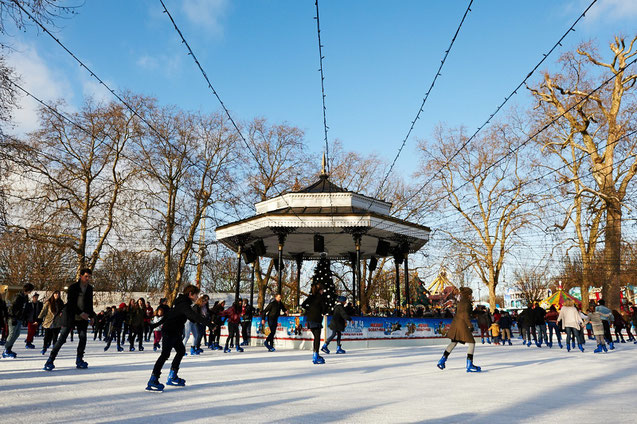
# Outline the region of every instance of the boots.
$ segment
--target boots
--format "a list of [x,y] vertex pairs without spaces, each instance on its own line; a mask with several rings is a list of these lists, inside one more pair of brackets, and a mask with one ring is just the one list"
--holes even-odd
[[609,343],[609,348],[610,350],[614,350],[615,349],[614,344],[612,341],[610,342]]
[[563,347],[562,342],[560,341],[558,341],[558,345],[560,348],[561,350]]
[[51,361],[50,357],[46,362],[43,369],[46,371],[52,371],[55,367],[55,366],[52,359]]
[[338,344],[336,352],[334,353],[339,354],[344,354],[347,352],[339,345]]
[[244,352],[244,349],[238,345],[236,347],[236,351],[239,352]]
[[77,357],[76,360],[76,368],[80,369],[84,369],[88,368],[88,363],[84,361],[83,360],[81,357]]
[[320,356],[319,356],[318,352],[314,352],[313,355],[313,364],[324,364],[325,362],[325,360]]
[[330,350],[329,350],[327,345],[325,344],[323,344],[321,348],[321,351],[327,354],[330,354]]
[[185,386],[186,381],[183,379],[178,377],[177,375],[177,371],[172,369],[171,369],[166,383],[167,385],[180,386]]
[[578,345],[577,345],[579,350],[582,352],[584,352],[584,348],[583,345],[578,343]]
[[512,344],[511,339],[508,339],[508,343],[510,347]]
[[190,355],[192,356],[194,355],[198,355],[199,353],[195,347],[193,347],[195,346],[191,347],[190,351]]
[[164,390],[164,385],[160,383],[158,379],[159,378],[152,374],[147,384],[146,390],[151,391],[156,391],[160,392]]
[[608,350],[605,344],[602,344],[601,346],[603,351],[605,352],[603,353],[607,353],[608,351]]
[[472,359],[467,359],[466,370],[468,372],[481,372],[481,367],[474,365]]
[[488,344],[491,344],[491,341],[489,337],[487,337],[487,340],[486,338]]
[[447,359],[447,356],[443,354],[443,355],[439,361],[438,360],[437,367],[442,370],[446,369],[445,368],[445,364]]
[[602,346],[601,344],[598,344],[596,349],[594,349],[593,353],[601,353],[603,351]]

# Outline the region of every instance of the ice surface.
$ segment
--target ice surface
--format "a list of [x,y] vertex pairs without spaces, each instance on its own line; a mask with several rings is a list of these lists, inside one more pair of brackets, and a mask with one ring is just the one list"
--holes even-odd
[[[179,375],[187,381],[187,387],[167,387],[163,393],[151,393],[144,390],[158,352],[152,352],[152,344],[147,344],[144,352],[103,352],[103,343],[90,341],[85,359],[90,364],[87,370],[75,369],[75,343],[67,343],[62,349],[53,372],[42,371],[45,360],[38,350],[24,351],[21,337],[13,349],[20,355],[17,359],[0,359],[0,420],[5,423],[74,422],[266,422],[346,422],[350,423],[437,422],[503,423],[508,422],[603,422],[636,423],[635,402],[637,391],[637,344],[620,344],[616,350],[607,354],[592,354],[593,345],[589,342],[584,352],[522,346],[519,340],[512,346],[477,345],[474,362],[484,368],[482,373],[465,373],[466,348],[459,345],[450,357],[444,372],[435,367],[444,346],[351,350],[345,355],[325,355],[326,365],[312,365],[310,351],[278,350],[271,354],[261,347],[247,347],[245,353],[205,352],[197,357],[185,357]],[[166,382],[170,360],[160,381]],[[40,337],[35,343],[39,350]]]

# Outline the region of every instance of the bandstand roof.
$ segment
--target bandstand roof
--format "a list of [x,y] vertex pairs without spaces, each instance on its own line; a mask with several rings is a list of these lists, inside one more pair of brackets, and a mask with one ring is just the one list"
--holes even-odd
[[376,251],[379,239],[390,243],[390,253],[384,256],[392,256],[391,249],[397,246],[406,246],[409,252],[413,253],[423,247],[429,239],[430,228],[414,223],[390,216],[391,203],[346,190],[330,182],[328,175],[322,174],[317,182],[300,190],[294,191],[255,204],[256,215],[215,228],[217,240],[234,251],[238,250],[239,245],[246,247],[259,239],[263,240],[266,250],[262,256],[274,257],[278,255],[279,233],[286,233],[282,256],[287,259],[293,259],[301,255],[305,259],[318,259],[322,253],[313,251],[314,235],[318,234],[324,237],[325,252],[331,259],[348,259],[349,253],[355,251],[353,233],[361,233],[361,257],[364,259],[377,256]]

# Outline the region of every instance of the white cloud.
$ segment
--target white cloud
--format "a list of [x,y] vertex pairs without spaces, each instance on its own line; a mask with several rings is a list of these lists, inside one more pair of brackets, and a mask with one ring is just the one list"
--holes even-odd
[[[98,103],[107,103],[113,100],[112,93],[108,90],[96,80],[91,78],[91,79],[84,77],[82,83],[82,92],[85,99],[89,99],[89,98]],[[114,85],[107,81],[105,81],[108,86],[114,89]]]
[[[612,21],[625,20],[637,18],[637,0],[599,0],[591,9],[587,14],[587,21],[603,21],[607,22]],[[583,4],[581,1],[579,4],[580,8],[585,3],[588,4],[589,0],[585,0]]]
[[223,34],[223,20],[228,12],[229,0],[182,0],[182,10],[187,18],[194,24],[203,27],[212,34],[219,35]]
[[145,71],[151,71],[154,73],[158,73],[158,72],[166,77],[171,77],[176,75],[179,73],[182,61],[182,52],[177,52],[172,55],[162,54],[155,56],[144,54],[137,59],[136,64],[138,67]]
[[[51,103],[62,98],[69,102],[72,91],[66,78],[47,66],[33,45],[22,44],[14,45],[15,49],[7,54],[7,64],[15,69],[16,73],[19,77],[18,84],[46,103]],[[37,129],[39,121],[37,112],[40,105],[34,99],[21,94],[18,102],[19,108],[13,112],[14,132],[21,135]]]

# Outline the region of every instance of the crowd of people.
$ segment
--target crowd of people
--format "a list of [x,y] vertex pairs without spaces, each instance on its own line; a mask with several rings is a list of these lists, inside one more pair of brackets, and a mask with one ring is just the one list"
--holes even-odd
[[[69,336],[76,332],[78,337],[76,367],[82,369],[89,367],[84,357],[89,324],[92,324],[93,340],[103,342],[105,352],[114,344],[117,352],[123,352],[128,341],[128,351],[144,351],[144,343],[153,343],[153,351],[161,351],[147,386],[148,390],[163,390],[164,385],[159,382],[162,367],[174,349],[175,353],[167,381],[169,385],[183,386],[186,382],[177,375],[182,358],[188,355],[186,348],[190,342],[190,355],[200,355],[205,349],[244,352],[242,346],[250,344],[253,315],[260,316],[263,333],[268,334],[263,345],[271,352],[275,351],[274,343],[279,317],[289,313],[279,294],[259,313],[243,298],[226,308],[225,301],[217,301],[210,307],[210,298],[193,285],[187,286],[170,307],[164,297],[155,308],[143,298],[111,306],[96,314],[93,309],[92,273],[90,269],[82,269],[77,283],[68,288],[66,304],[62,299],[60,291],[55,291],[42,303],[31,284],[25,284],[9,308],[0,296],[0,345],[4,345],[3,358],[18,357],[13,348],[25,325],[27,329],[24,349],[36,349],[34,337],[43,335],[41,352],[44,356],[51,349],[43,369],[52,372],[57,355]],[[473,363],[476,342],[472,320],[477,322],[481,342],[512,345],[512,329],[517,324],[524,345],[553,348],[554,336],[559,348],[564,348],[563,337],[567,351],[577,348],[584,353],[586,340],[594,340],[596,353],[615,349],[615,343],[637,342],[630,327],[637,328],[637,307],[631,304],[624,311],[610,310],[602,299],[591,303],[587,311],[583,311],[570,299],[558,310],[554,304],[547,311],[537,303],[529,303],[527,308],[518,313],[495,309],[492,314],[484,305],[471,308],[471,289],[462,287],[454,316],[445,336],[451,340],[437,366],[443,370],[450,354],[459,343],[468,345],[466,372],[480,372],[481,368]],[[330,354],[329,345],[336,338],[337,354],[345,354],[341,344],[341,336],[354,311],[343,296],[338,297],[332,311],[328,311],[322,284],[313,284],[309,295],[302,304],[307,326],[313,335],[312,362],[316,364],[326,363],[321,353]],[[331,334],[320,346],[323,316],[332,313]],[[221,328],[225,323],[229,329],[223,349],[220,340]]]

